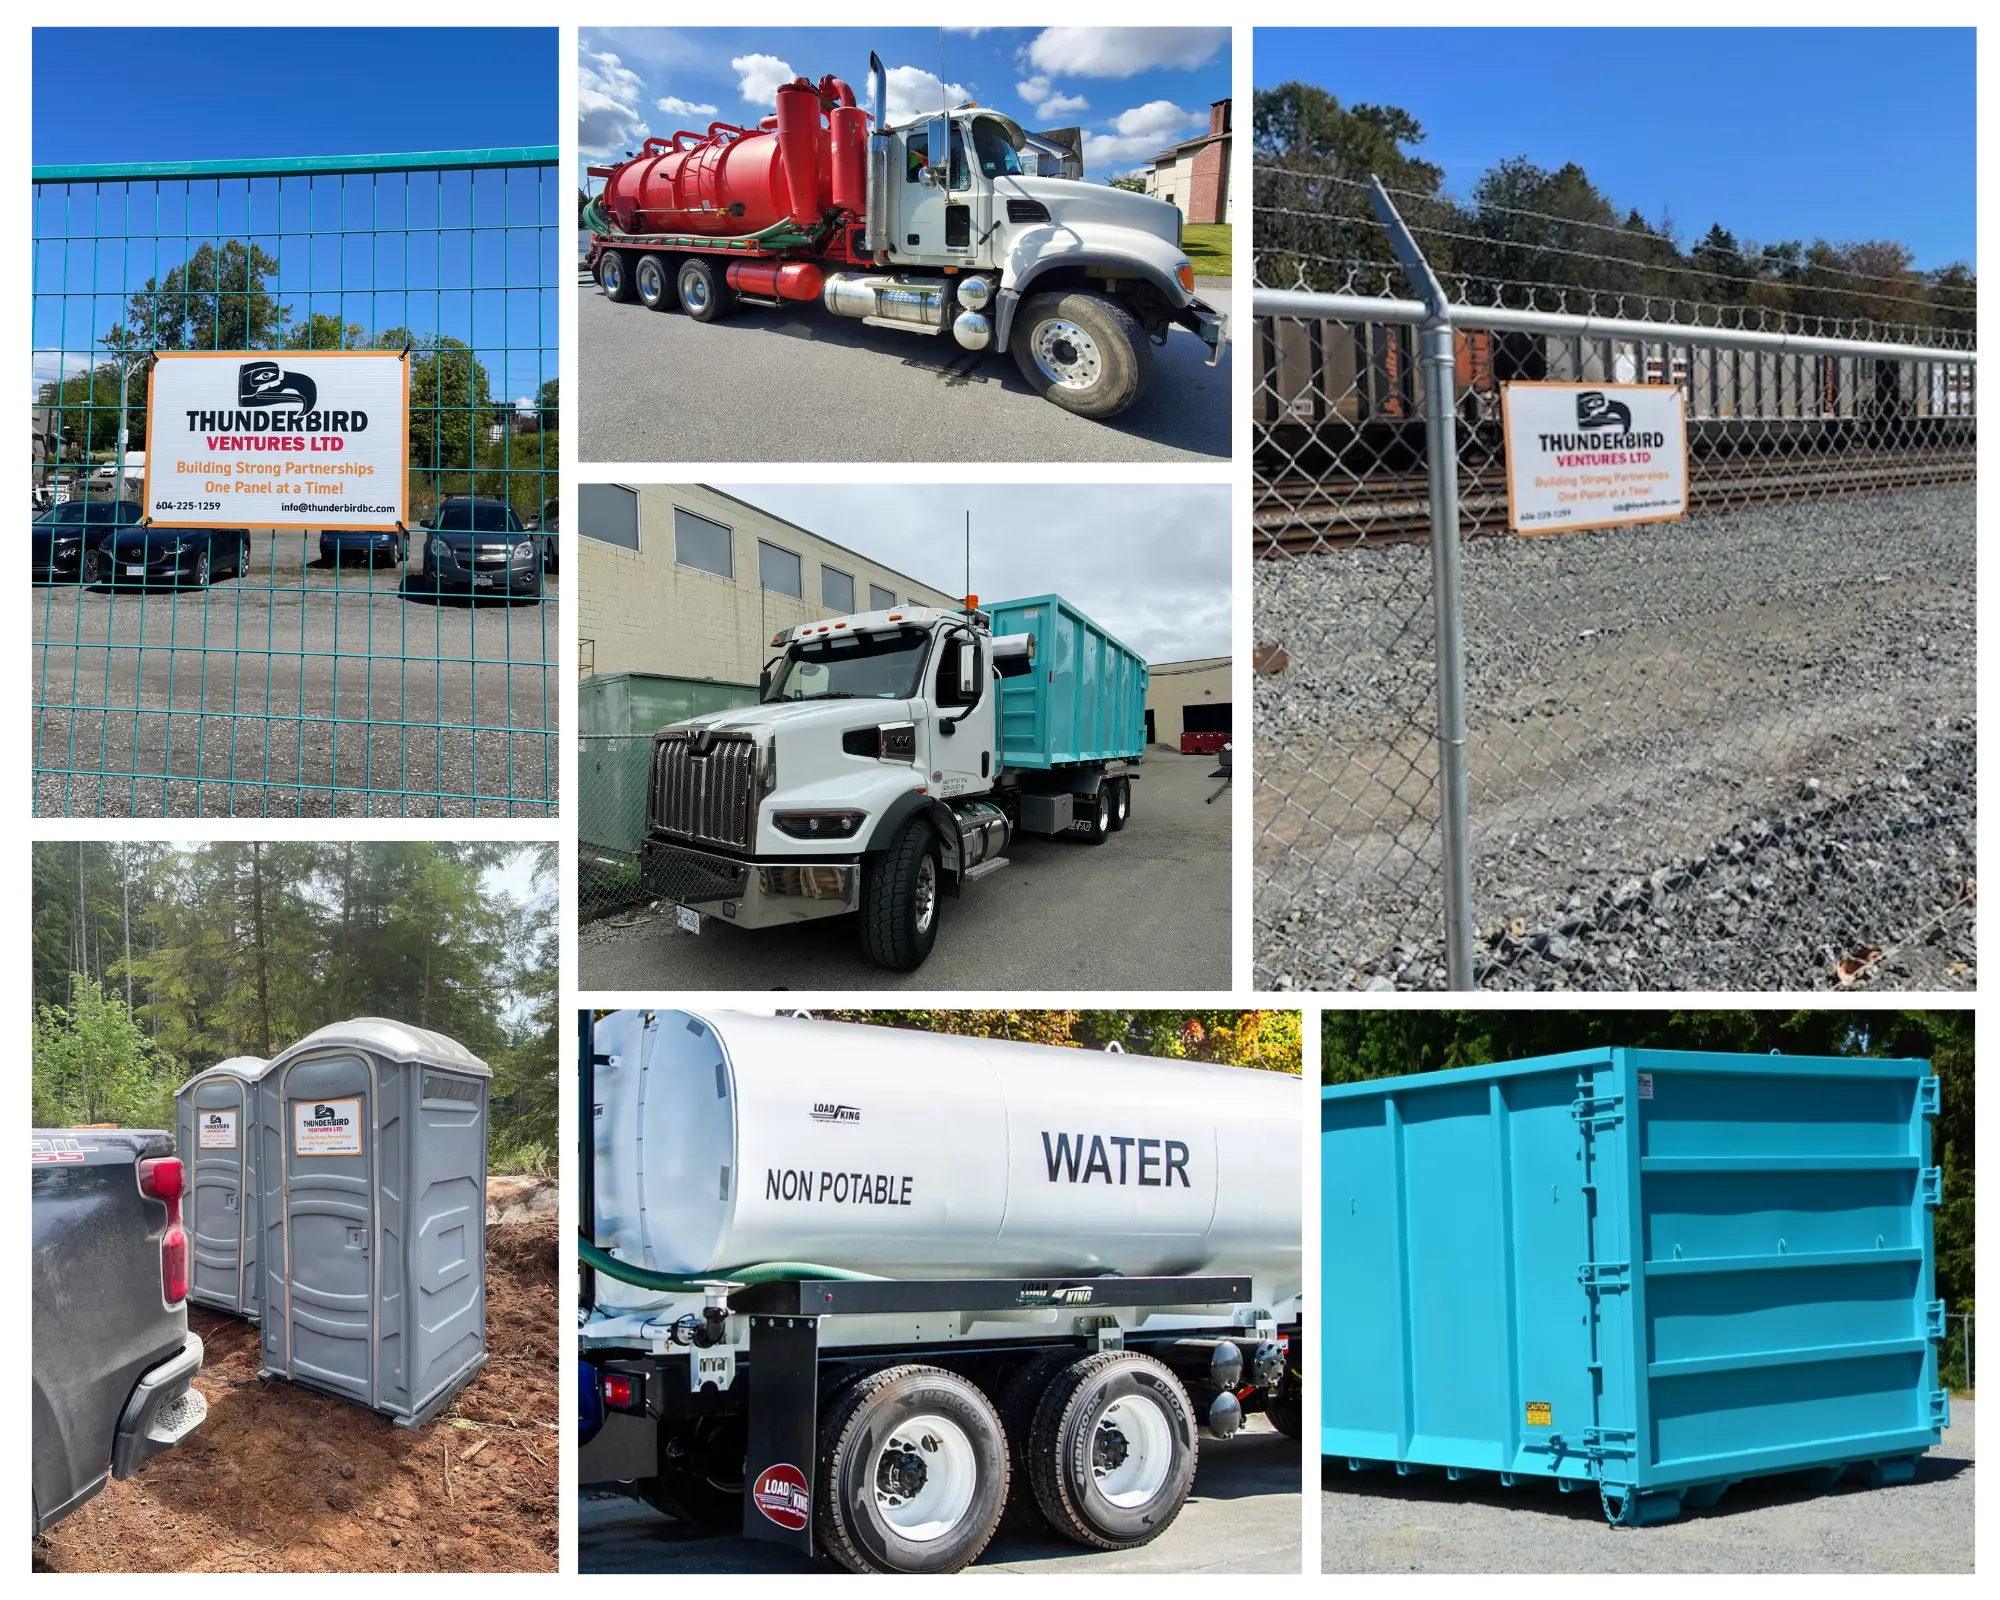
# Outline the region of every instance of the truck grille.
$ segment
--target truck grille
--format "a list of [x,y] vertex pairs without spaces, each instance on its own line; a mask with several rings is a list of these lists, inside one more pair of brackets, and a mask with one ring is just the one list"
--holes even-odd
[[651,802],[651,824],[662,831],[700,843],[747,851],[753,843],[756,805],[756,759],[754,743],[745,735],[697,735],[674,733],[660,736],[655,742]]

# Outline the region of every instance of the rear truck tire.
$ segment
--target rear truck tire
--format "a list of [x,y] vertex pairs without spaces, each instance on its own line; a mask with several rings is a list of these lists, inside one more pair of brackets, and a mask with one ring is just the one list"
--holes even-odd
[[1093,813],[1080,827],[1074,820],[1071,825],[1071,831],[1078,834],[1090,845],[1102,845],[1108,837],[1112,827],[1111,785],[1109,781],[1100,784],[1097,795],[1092,798]]
[[1073,1362],[1054,1378],[1036,1411],[1026,1464],[1042,1514],[1056,1531],[1078,1542],[1104,1549],[1131,1549],[1148,1543],[1174,1522],[1190,1492],[1198,1459],[1197,1424],[1187,1394],[1170,1369],[1156,1359],[1130,1351],[1102,1351]]
[[674,277],[669,259],[655,253],[639,257],[632,271],[633,287],[639,302],[651,310],[664,311],[673,309],[675,298]]
[[1001,1422],[988,1398],[967,1379],[933,1366],[903,1365],[882,1369],[853,1384],[829,1404],[820,1428],[814,1529],[818,1547],[842,1566],[856,1573],[955,1573],[974,1561],[992,1538],[1005,1508],[1010,1474],[1008,1446]]
[[1287,1369],[1274,1395],[1265,1408],[1272,1425],[1287,1438],[1299,1441],[1302,1437],[1302,1398],[1299,1375],[1287,1363]]
[[1117,415],[1130,405],[1151,380],[1152,346],[1139,321],[1121,305],[1105,296],[1079,291],[1031,295],[1022,305],[1011,326],[1010,343],[1017,365],[1028,383],[1040,396],[1075,414],[1101,420]]
[[695,321],[712,324],[725,316],[734,308],[735,297],[720,269],[703,256],[689,256],[680,264],[676,280],[676,289],[682,309]]
[[1112,779],[1112,809],[1110,823],[1111,831],[1122,831],[1128,820],[1130,808],[1129,778]]
[[916,818],[879,858],[865,866],[860,911],[860,934],[864,952],[873,963],[892,970],[913,971],[921,966],[934,945],[940,911],[942,868],[934,832],[929,822]]
[[636,1481],[633,1486],[640,1498],[665,1514],[695,1526],[717,1532],[735,1533],[741,1530],[746,1436],[741,1417],[705,1418],[663,1440],[659,1455],[659,1476]]
[[1051,1382],[1079,1356],[1076,1348],[1064,1346],[1030,1355],[1014,1370],[1001,1389],[997,1407],[1004,1428],[1014,1469],[1002,1528],[1026,1534],[1047,1529],[1024,1463],[1029,1459],[1031,1431],[1036,1411]]
[[597,275],[599,287],[608,299],[617,303],[630,302],[634,297],[632,275],[622,252],[608,249],[600,255],[597,266]]

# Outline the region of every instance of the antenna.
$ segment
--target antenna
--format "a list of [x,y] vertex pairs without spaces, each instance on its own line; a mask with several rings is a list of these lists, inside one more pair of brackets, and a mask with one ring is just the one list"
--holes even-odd
[[[939,72],[941,111],[944,116],[948,118],[950,113],[949,98],[945,68],[945,52],[944,48],[945,30],[941,25],[938,30],[938,37],[940,68]],[[945,158],[948,164],[949,154],[948,149]]]
[[970,514],[968,506],[965,515],[965,586],[964,593],[969,595],[975,592],[972,588],[970,574]]

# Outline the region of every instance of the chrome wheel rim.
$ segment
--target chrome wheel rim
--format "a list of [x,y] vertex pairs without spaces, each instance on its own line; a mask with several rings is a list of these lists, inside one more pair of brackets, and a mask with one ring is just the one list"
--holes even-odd
[[1093,1430],[1091,1458],[1093,1478],[1098,1492],[1114,1506],[1128,1510],[1146,1504],[1157,1496],[1169,1476],[1173,1454],[1172,1430],[1166,1414],[1151,1398],[1129,1393],[1113,1401],[1098,1417]]
[[897,1425],[877,1454],[871,1474],[871,1488],[879,1515],[900,1537],[914,1543],[928,1543],[947,1536],[961,1524],[977,1488],[977,1459],[970,1439],[958,1424],[938,1414],[922,1414]]
[[1102,376],[1103,366],[1102,356],[1094,340],[1078,325],[1065,319],[1051,319],[1035,328],[1031,349],[1038,369],[1051,383],[1068,390],[1083,390],[1094,386]]
[[916,925],[919,932],[924,932],[930,927],[936,908],[936,868],[934,858],[927,854],[921,860],[916,879],[915,894]]
[[663,271],[656,262],[648,261],[641,263],[637,276],[637,287],[641,297],[649,302],[656,301],[662,297],[665,285]]
[[706,308],[709,302],[709,291],[706,278],[700,273],[689,273],[681,281],[681,298],[688,311],[697,313]]
[[619,257],[615,255],[605,256],[600,269],[600,283],[606,291],[614,294],[620,291],[622,284],[622,263]]

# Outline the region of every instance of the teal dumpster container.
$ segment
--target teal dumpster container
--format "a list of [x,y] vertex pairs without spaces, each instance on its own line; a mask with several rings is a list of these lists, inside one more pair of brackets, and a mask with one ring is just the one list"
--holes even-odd
[[1144,754],[1147,671],[1145,660],[1059,596],[1048,594],[986,606],[995,638],[1032,633],[1036,639],[1034,671],[1001,682],[1001,764],[1030,769],[1048,769],[1115,759],[1137,760]]
[[1906,1481],[1949,1419],[1933,1341],[1943,1338],[1944,1306],[1933,1295],[1933,1217],[1941,1186],[1929,1139],[1939,1086],[1925,1061],[1599,1050],[1333,1087],[1322,1090],[1323,1456],[1354,1468],[1557,1480],[1564,1489],[1597,1488],[1610,1521],[1638,1526],[1711,1505],[1734,1483],[1754,1476],[1809,1470],[1827,1487],[1852,1471],[1872,1483]]

